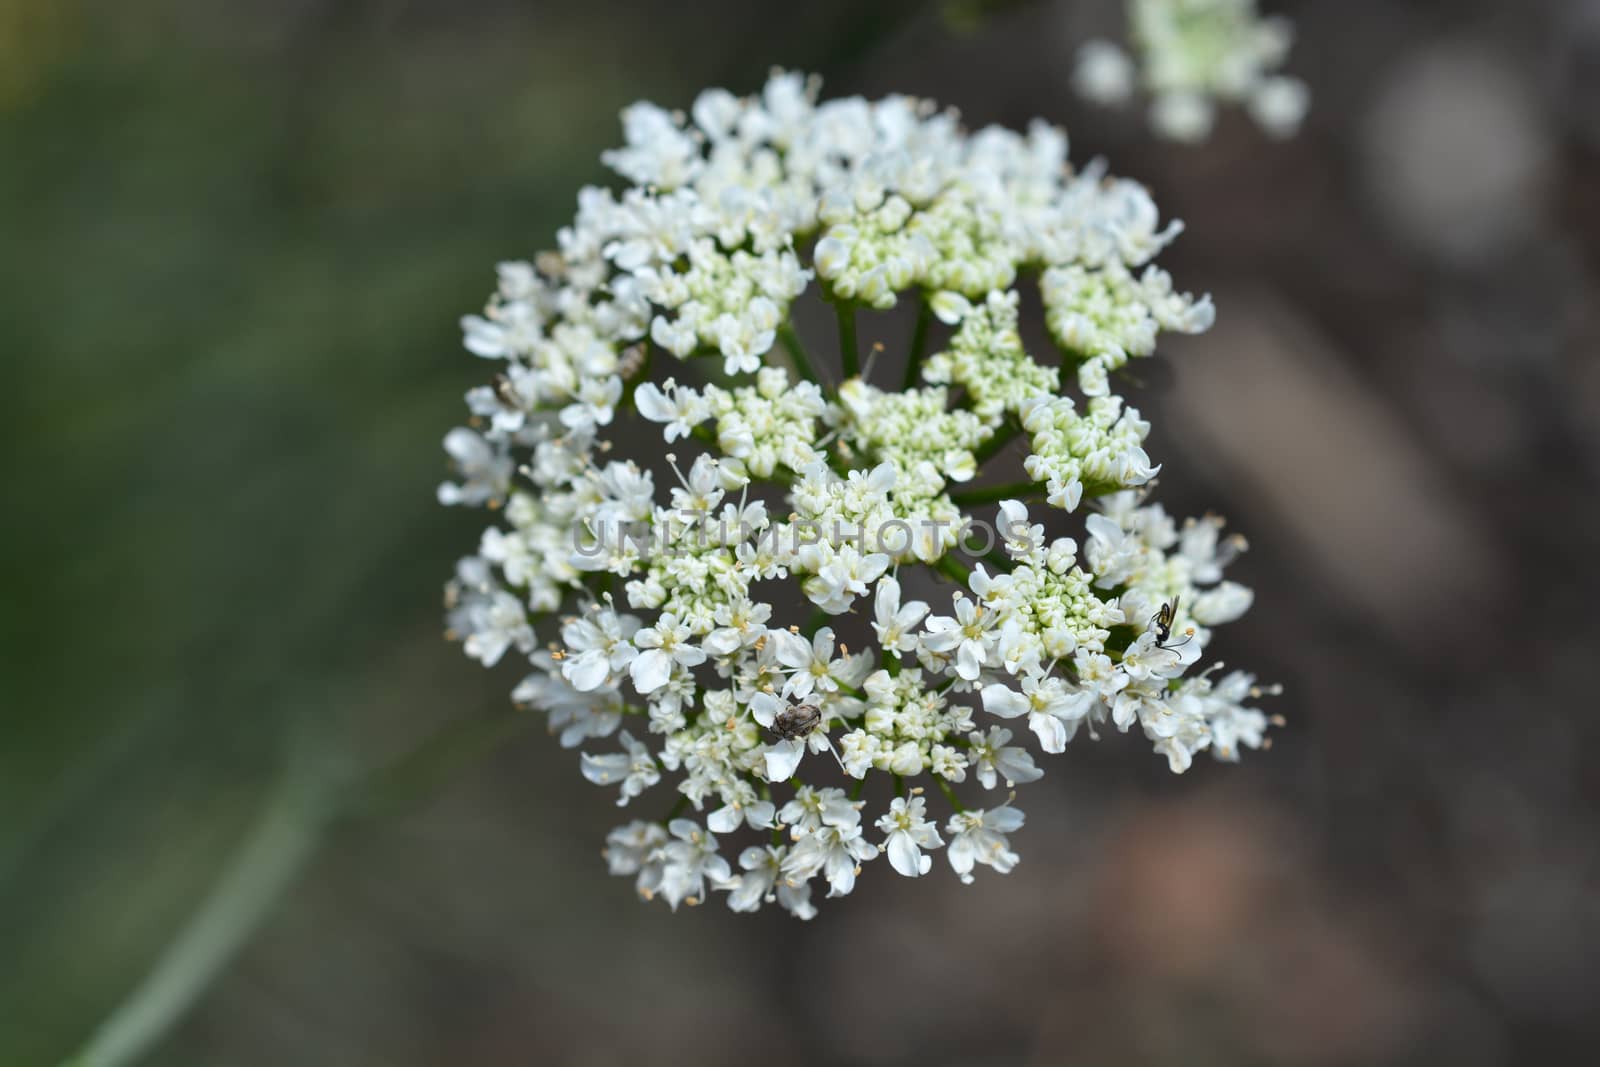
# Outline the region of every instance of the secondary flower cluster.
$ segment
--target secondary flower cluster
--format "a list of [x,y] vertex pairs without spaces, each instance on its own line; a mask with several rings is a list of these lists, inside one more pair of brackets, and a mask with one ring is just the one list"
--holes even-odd
[[[1194,669],[1217,627],[1248,610],[1251,592],[1221,575],[1244,545],[1214,518],[1176,522],[1148,496],[1157,467],[1143,448],[1150,425],[1110,387],[1126,360],[1150,355],[1160,331],[1198,332],[1211,324],[1211,302],[1179,293],[1151,259],[1177,235],[1139,184],[1069,167],[1065,134],[1053,128],[963,130],[954,114],[910,97],[818,101],[816,82],[779,72],[754,99],[709,90],[686,116],[641,103],[624,112],[626,146],[603,156],[630,184],[622,192],[586,187],[556,250],[499,267],[499,286],[483,313],[462,320],[468,351],[495,363],[495,382],[467,393],[472,424],[445,437],[457,478],[439,488],[441,502],[494,508],[495,521],[447,586],[449,629],[487,667],[510,655],[530,671],[512,695],[579,753],[582,776],[615,791],[619,804],[647,803],[668,774],[674,795],[607,837],[609,868],[675,908],[720,892],[736,912],[772,902],[809,919],[814,885],[843,896],[875,857],[906,878],[929,874],[938,850],[964,883],[980,865],[1004,874],[1019,861],[1011,840],[1025,822],[1011,791],[1042,776],[1034,754],[1059,754],[1078,732],[1139,731],[1178,773],[1204,750],[1225,761],[1265,744],[1252,675]],[[906,304],[915,324],[895,381],[857,351],[858,313]],[[1051,336],[1084,399],[1061,395],[1062,373],[1028,354],[1018,330],[1019,282],[1038,285]],[[793,325],[793,304],[819,295],[838,316],[841,376],[811,361]],[[1072,512],[1086,513],[1081,541],[1046,532]],[[998,526],[1001,536],[974,549],[972,534]],[[982,486],[1007,469],[1023,481]]]
[[1138,86],[1150,97],[1150,121],[1157,134],[1179,142],[1202,142],[1213,128],[1217,103],[1243,104],[1259,125],[1273,137],[1290,137],[1297,131],[1309,106],[1309,90],[1301,80],[1274,72],[1284,64],[1293,40],[1293,27],[1286,17],[1260,17],[1255,0],[1127,0],[1127,16],[1134,59],[1115,43],[1104,40],[1087,41],[1080,49],[1073,83],[1084,98],[1107,104],[1127,103]]

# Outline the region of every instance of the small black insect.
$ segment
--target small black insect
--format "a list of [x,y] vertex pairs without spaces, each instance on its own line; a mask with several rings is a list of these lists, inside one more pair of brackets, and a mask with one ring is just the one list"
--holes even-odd
[[1167,643],[1171,636],[1171,629],[1176,617],[1179,604],[1181,598],[1175,596],[1172,601],[1163,604],[1151,621],[1156,631],[1156,647],[1171,651],[1187,643],[1193,636],[1193,628],[1187,629],[1185,639],[1170,647]]
[[822,718],[819,707],[812,704],[800,704],[786,707],[773,717],[772,731],[785,741],[806,737],[821,723]]

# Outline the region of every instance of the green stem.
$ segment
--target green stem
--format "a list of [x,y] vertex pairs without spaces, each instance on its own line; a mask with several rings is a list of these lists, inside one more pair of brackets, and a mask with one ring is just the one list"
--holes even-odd
[[859,356],[856,332],[855,309],[853,305],[841,302],[835,305],[838,321],[842,368],[842,380],[848,380],[859,375]]
[[196,912],[125,1001],[94,1032],[85,1046],[63,1067],[118,1067],[138,1061],[183,1016],[251,935],[312,855],[327,823],[328,811],[319,790],[308,786],[303,772],[291,771],[283,785],[277,789],[256,824]]
[[950,493],[950,499],[958,506],[965,507],[1008,499],[1020,499],[1038,496],[1044,493],[1046,486],[1042,483],[1027,481],[1022,481],[966,490]]
[[864,788],[865,782],[865,774],[860,778],[856,779],[854,784],[851,789],[849,796],[850,801],[854,801],[859,799]]
[[919,307],[911,342],[904,380],[904,390],[911,390],[918,385],[927,336],[932,317],[932,312],[926,297],[919,294]]
[[348,789],[336,793],[294,759],[282,783],[204,901],[138,985],[62,1067],[124,1067],[137,1061],[182,1018],[245,943],[315,853],[319,842],[344,819],[358,826],[369,816],[392,813],[440,786],[453,770],[487,753],[540,716],[528,711],[511,711],[451,724],[430,735],[405,755]]
[[934,780],[944,795],[955,811],[959,813],[965,811],[964,807],[956,796],[953,789],[947,781],[942,778],[935,775]]
[[1013,561],[997,549],[984,555],[983,560],[991,565],[999,573],[1010,574],[1013,568]]
[[1007,423],[1005,427],[999,430],[986,442],[974,452],[976,463],[981,466],[1007,446],[1021,431],[1021,427],[1014,423]]
[[970,569],[949,555],[940,558],[934,565],[937,570],[949,577],[962,587],[966,587],[971,573]]
[[899,774],[893,774],[894,794],[897,797],[903,797],[905,793],[905,784],[903,776]]
[[800,632],[809,640],[814,637],[817,631],[830,622],[832,616],[820,607],[815,607]]
[[778,336],[791,358],[797,372],[802,378],[813,383],[820,384],[820,380],[791,323],[785,322],[779,327]]

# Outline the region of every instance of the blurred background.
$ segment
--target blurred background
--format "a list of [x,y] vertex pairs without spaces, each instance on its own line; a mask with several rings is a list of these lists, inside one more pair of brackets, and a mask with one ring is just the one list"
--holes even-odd
[[[1119,29],[1114,2],[527,4],[501,0],[297,0],[233,3],[0,0],[0,433],[9,489],[0,565],[0,1065],[55,1064],[78,1049],[169,951],[190,979],[143,988],[149,1064],[451,1065],[681,1063],[1289,1065],[1584,1062],[1600,1051],[1600,777],[1583,770],[1595,746],[1596,534],[1600,521],[1600,1],[1267,3],[1300,30],[1289,68],[1313,86],[1312,115],[1298,140],[1273,144],[1236,113],[1198,150],[1152,141],[1142,116],[1081,105],[1068,88],[1077,43]],[[1178,779],[1138,741],[1080,739],[1022,799],[1029,816],[1012,876],[913,883],[880,872],[813,922],[641,906],[597,856],[617,813],[550,738],[506,712],[516,667],[486,673],[442,640],[438,589],[482,520],[435,506],[443,437],[486,367],[460,350],[456,318],[482,305],[496,262],[549,247],[633,99],[685,106],[708,84],[753,91],[774,63],[823,73],[826,94],[912,92],[960,106],[969,124],[1061,122],[1080,163],[1102,153],[1190,227],[1162,260],[1182,286],[1216,294],[1219,326],[1138,365],[1169,511],[1222,511],[1254,546],[1232,575],[1257,588],[1255,612],[1220,635],[1214,653],[1286,686],[1275,747],[1235,767],[1203,759]],[[441,730],[440,762],[399,767],[345,819],[318,821],[319,799]],[[217,879],[232,879],[231,913],[201,910]],[[263,916],[235,955],[227,920]]]

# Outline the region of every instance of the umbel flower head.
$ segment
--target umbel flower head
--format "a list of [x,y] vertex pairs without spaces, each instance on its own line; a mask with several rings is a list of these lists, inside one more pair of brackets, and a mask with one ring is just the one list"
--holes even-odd
[[[844,896],[868,865],[922,878],[944,858],[964,883],[981,867],[1010,872],[1024,818],[1013,796],[1076,736],[1139,732],[1177,773],[1204,751],[1229,762],[1265,740],[1253,676],[1197,668],[1214,630],[1250,607],[1251,592],[1221,575],[1244,545],[1213,517],[1178,523],[1148,497],[1158,467],[1143,448],[1150,425],[1112,388],[1128,360],[1150,356],[1160,332],[1207,329],[1212,304],[1179,291],[1153,259],[1177,234],[1139,184],[1068,166],[1065,133],[1048,125],[967,132],[954,113],[910,97],[818,101],[816,80],[777,72],[757,98],[705,91],[687,116],[640,103],[623,112],[626,145],[602,157],[627,186],[585,189],[554,250],[503,265],[486,310],[463,320],[467,350],[493,364],[494,382],[467,393],[472,425],[445,437],[458,474],[438,491],[442,503],[490,507],[493,521],[446,589],[450,632],[485,666],[512,657],[529,672],[512,695],[576,753],[582,776],[646,814],[608,835],[608,867],[675,909],[719,893],[736,912],[772,903],[808,919],[816,889]],[[798,301],[837,318],[840,357],[813,361],[793,325]],[[1055,356],[1037,360],[1018,331],[1023,291],[1039,298]],[[1078,540],[1055,528],[1080,518]]]
[[1108,104],[1123,104],[1141,87],[1150,99],[1150,121],[1156,133],[1171,140],[1191,143],[1205,140],[1214,125],[1217,104],[1243,104],[1259,125],[1273,137],[1288,138],[1297,131],[1309,106],[1309,90],[1301,80],[1274,72],[1285,63],[1293,38],[1293,25],[1284,17],[1261,17],[1255,0],[1127,0],[1126,8],[1133,57],[1116,44],[1103,40],[1087,41],[1079,50],[1073,82],[1082,97]]

